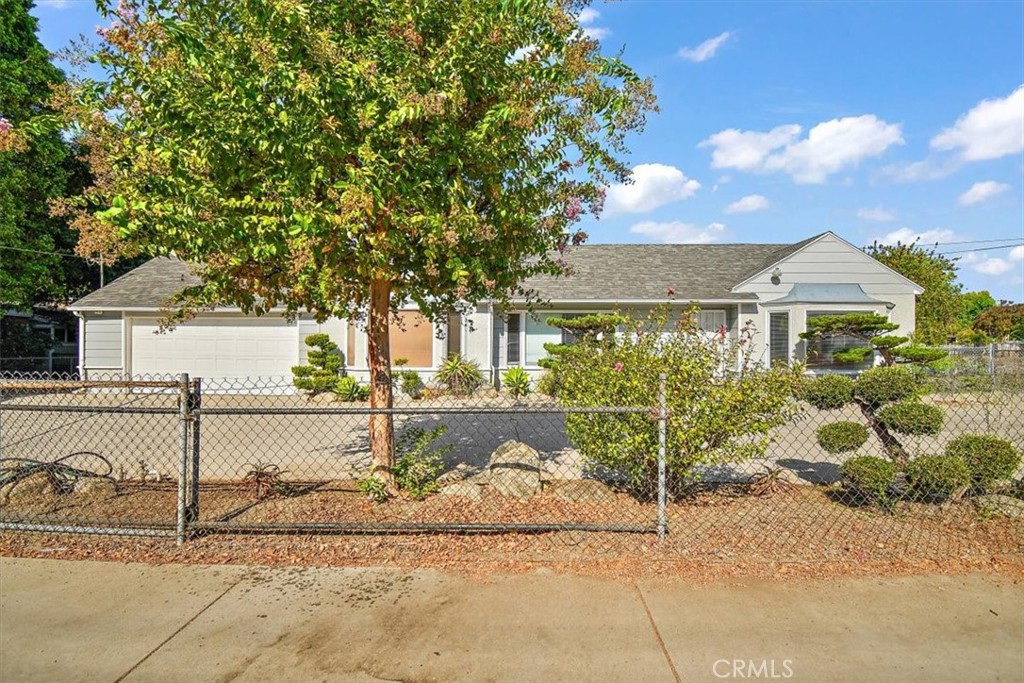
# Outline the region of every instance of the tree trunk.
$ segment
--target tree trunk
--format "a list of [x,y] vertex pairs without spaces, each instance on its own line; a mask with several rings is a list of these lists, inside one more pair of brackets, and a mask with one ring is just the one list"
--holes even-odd
[[874,407],[859,400],[855,401],[882,445],[889,458],[898,465],[905,465],[909,459],[909,455],[901,443],[877,417]]
[[[370,408],[393,408],[393,397],[391,380],[389,334],[390,296],[391,283],[383,279],[374,279],[370,285],[370,300],[367,325],[371,391],[370,396]],[[374,476],[385,483],[390,494],[397,495],[398,489],[393,470],[395,459],[395,445],[392,414],[375,414],[370,416],[369,427]]]

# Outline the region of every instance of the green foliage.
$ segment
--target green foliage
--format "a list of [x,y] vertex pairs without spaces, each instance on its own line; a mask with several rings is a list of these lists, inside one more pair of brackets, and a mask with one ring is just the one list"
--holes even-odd
[[908,344],[897,348],[897,354],[901,361],[919,364],[927,364],[946,359],[949,353],[944,349],[916,344]]
[[371,501],[381,503],[386,501],[390,496],[386,483],[380,478],[373,476],[358,478],[355,482],[357,490],[365,496]]
[[572,333],[579,338],[613,334],[617,327],[627,322],[627,318],[618,314],[589,314],[571,318],[562,318],[552,317],[545,320],[549,326],[556,327]]
[[891,367],[880,366],[867,370],[859,375],[854,383],[854,392],[856,397],[865,404],[872,407],[878,407],[892,402],[904,400],[914,396],[918,389],[918,383],[913,373],[908,368],[895,366]]
[[818,429],[816,434],[819,445],[831,454],[836,454],[854,451],[863,445],[867,440],[869,435],[866,427],[860,423],[845,421],[840,421],[824,425]]
[[935,248],[923,248],[916,243],[912,244],[881,245],[876,243],[867,249],[868,254],[922,287],[925,293],[917,296],[915,322],[915,336],[919,343],[932,345],[943,344],[956,333],[963,310],[963,303],[961,299],[961,288],[956,279],[956,261],[937,252]]
[[857,346],[838,350],[833,353],[833,357],[840,362],[859,363],[870,357],[873,352],[879,352],[886,366],[892,366],[898,362],[911,363],[925,363],[946,357],[947,351],[918,344],[908,345],[909,337],[889,334],[898,328],[898,324],[890,322],[886,316],[873,313],[850,313],[816,316],[807,320],[807,331],[800,334],[801,338],[809,340],[836,337],[851,337],[868,343],[869,347]]
[[551,397],[556,397],[560,389],[560,383],[557,373],[549,369],[538,379],[536,386],[538,393]]
[[974,329],[972,326],[958,330],[955,341],[959,345],[985,345],[990,343],[994,340],[983,331]]
[[906,473],[912,490],[916,495],[926,498],[935,498],[939,499],[956,498],[963,494],[971,484],[971,472],[967,465],[961,458],[948,455],[925,455],[914,459],[907,464]]
[[419,398],[425,386],[418,372],[414,370],[404,370],[399,373],[401,384],[401,388],[404,393],[410,397],[415,398]]
[[1000,483],[1011,478],[1020,466],[1022,457],[1020,452],[1008,441],[993,435],[979,434],[965,434],[954,439],[946,446],[945,455],[962,459],[970,470],[972,488],[981,492],[991,492]]
[[809,381],[802,387],[801,398],[820,410],[832,410],[841,408],[853,400],[853,391],[854,383],[853,379],[845,375],[835,374],[824,374]]
[[293,382],[294,386],[311,396],[335,390],[344,362],[344,358],[338,346],[331,340],[327,334],[317,333],[308,336],[304,341],[308,349],[307,354],[308,366],[292,366]]
[[941,431],[944,417],[943,411],[937,407],[916,401],[904,401],[882,407],[877,413],[877,417],[887,429],[900,434],[919,436],[924,435],[936,435]]
[[439,447],[433,445],[435,441],[443,436],[447,430],[446,425],[440,425],[428,431],[418,427],[407,428],[397,437],[396,450],[397,457],[393,470],[400,490],[413,499],[422,500],[438,490],[438,478],[444,469],[442,457],[452,450],[452,444]]
[[357,402],[365,401],[369,398],[370,390],[369,386],[361,384],[353,376],[344,376],[337,379],[333,388],[334,392],[339,399],[346,402]]
[[965,292],[961,294],[961,303],[962,307],[959,322],[960,328],[971,328],[976,318],[983,312],[989,308],[996,306],[997,302],[987,290],[973,292]]
[[841,472],[847,485],[865,500],[870,503],[876,503],[886,508],[891,507],[892,499],[890,492],[896,478],[896,467],[892,462],[875,456],[858,456],[846,460],[841,466]]
[[448,357],[435,374],[434,379],[448,392],[458,396],[469,396],[485,381],[483,375],[477,363],[466,359],[457,353]]
[[1007,340],[1024,341],[1024,304],[994,306],[983,311],[974,321],[974,328],[997,340]]
[[79,191],[90,181],[79,156],[80,150],[55,130],[33,136],[28,134],[34,118],[54,115],[47,103],[52,88],[62,86],[65,76],[51,63],[49,53],[37,38],[37,20],[29,13],[32,3],[21,0],[4,0],[0,5],[0,316],[9,309],[31,311],[33,307],[66,302],[92,289],[90,266],[83,260],[64,257],[55,252],[71,252],[78,236],[65,216],[51,216],[49,202]]
[[518,366],[510,368],[503,373],[502,378],[502,385],[515,397],[519,397],[529,395],[531,388],[531,383],[529,375],[523,368]]
[[[744,327],[738,340],[700,334],[694,323],[686,318],[677,326],[669,326],[667,312],[658,310],[647,321],[629,320],[626,325],[637,332],[619,339],[587,337],[574,344],[560,358],[558,397],[568,406],[651,406],[658,399],[660,373],[667,373],[667,463],[672,482],[681,483],[701,466],[743,461],[764,455],[772,430],[785,422],[796,408],[792,398],[799,375],[788,367],[767,368],[749,362],[741,352],[749,342],[753,331]],[[570,414],[567,418],[567,435],[589,464],[604,467],[627,476],[637,491],[647,493],[656,479],[656,455],[658,451],[658,424],[647,411],[640,414]]]

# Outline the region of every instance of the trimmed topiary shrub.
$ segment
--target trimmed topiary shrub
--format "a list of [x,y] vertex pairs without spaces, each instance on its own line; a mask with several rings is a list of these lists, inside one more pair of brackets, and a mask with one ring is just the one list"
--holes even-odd
[[841,472],[847,485],[867,502],[876,503],[888,508],[892,501],[889,492],[894,483],[897,471],[893,463],[885,459],[873,456],[859,456],[848,459],[841,467]]
[[808,382],[801,391],[801,398],[820,410],[831,410],[841,408],[853,400],[853,380],[848,376],[836,374],[827,374],[818,377]]
[[919,497],[943,500],[960,497],[971,485],[971,472],[964,460],[956,456],[944,455],[925,455],[908,462],[906,469],[907,478],[913,492]]
[[915,395],[918,385],[913,373],[905,367],[893,366],[880,366],[865,371],[859,376],[854,384],[854,395],[869,406],[878,406],[906,399]]
[[1008,441],[992,435],[974,434],[965,434],[954,439],[947,445],[945,453],[949,456],[958,457],[964,461],[971,473],[971,484],[973,489],[980,492],[991,492],[998,483],[1010,479],[1020,466],[1022,457],[1020,452]]
[[878,418],[887,429],[901,434],[917,436],[926,435],[936,435],[941,431],[943,423],[943,411],[939,408],[916,401],[905,401],[882,407],[877,414]]
[[836,454],[854,451],[866,442],[869,434],[867,428],[861,423],[842,421],[824,425],[817,430],[817,438],[819,445],[831,454]]

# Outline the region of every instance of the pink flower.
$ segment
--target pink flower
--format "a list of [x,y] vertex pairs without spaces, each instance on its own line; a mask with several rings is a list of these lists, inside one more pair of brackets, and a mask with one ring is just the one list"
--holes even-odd
[[667,296],[671,297],[675,295],[677,290],[673,287],[668,287],[667,290]]
[[570,220],[576,219],[582,211],[581,199],[578,197],[571,197],[569,204],[565,211],[565,217]]
[[0,116],[0,134],[5,134],[10,132],[13,128],[13,124],[4,117]]
[[614,371],[617,372],[622,372],[623,370],[623,363],[619,362],[617,362],[614,367]]

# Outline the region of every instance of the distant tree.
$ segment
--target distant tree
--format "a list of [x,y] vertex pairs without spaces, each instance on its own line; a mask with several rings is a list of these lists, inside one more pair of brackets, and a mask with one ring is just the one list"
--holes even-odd
[[31,16],[32,0],[0,0],[0,315],[7,309],[30,310],[34,307],[68,301],[90,290],[92,270],[87,262],[69,255],[77,242],[77,234],[63,217],[50,215],[49,202],[78,191],[87,183],[88,174],[85,165],[78,159],[77,148],[55,130],[35,136],[27,136],[24,126],[39,115],[51,112],[49,101],[52,88],[64,82],[64,75],[51,63],[49,54],[36,36],[38,22]]
[[[640,129],[653,102],[652,86],[616,57],[605,57],[579,25],[578,15],[586,3],[575,0],[328,0],[302,3],[288,0],[121,0],[116,8],[100,3],[112,25],[99,31],[104,43],[93,57],[106,67],[106,81],[77,83],[66,98],[66,114],[83,129],[97,181],[74,203],[84,251],[104,250],[121,242],[151,253],[174,253],[198,267],[205,285],[187,291],[179,303],[179,319],[208,305],[229,303],[260,315],[275,307],[366,320],[373,407],[392,406],[388,313],[410,299],[437,325],[466,302],[508,299],[530,274],[565,272],[560,253],[586,236],[574,226],[584,212],[599,210],[605,184],[626,180],[630,169],[622,162],[627,134]],[[390,414],[374,414],[369,420],[374,472],[394,492],[394,430]]]
[[961,298],[961,286],[956,280],[956,261],[938,253],[935,248],[925,248],[916,243],[910,244],[885,245],[876,243],[867,248],[867,253],[876,259],[924,288],[925,292],[917,297],[915,320],[915,340],[923,344],[942,344],[957,333],[963,309]]
[[1005,340],[1024,341],[1024,304],[1015,304],[1011,305],[1001,305],[988,308],[978,315],[974,322],[974,328],[997,340]]
[[973,292],[965,292],[961,294],[962,310],[960,320],[961,327],[966,328],[972,327],[974,320],[984,311],[997,305],[996,301],[987,290]]

